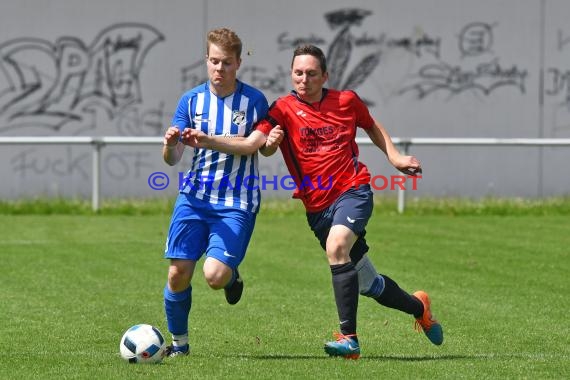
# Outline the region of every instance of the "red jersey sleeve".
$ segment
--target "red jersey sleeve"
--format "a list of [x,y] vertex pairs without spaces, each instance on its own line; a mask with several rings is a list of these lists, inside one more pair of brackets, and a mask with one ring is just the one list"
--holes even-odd
[[259,131],[267,135],[268,135],[275,126],[279,124],[278,119],[279,118],[277,109],[275,106],[277,102],[273,102],[269,109],[269,110],[265,118],[263,119],[255,125],[254,129]]
[[350,95],[352,104],[355,111],[356,121],[356,126],[360,127],[364,129],[371,129],[374,125],[374,121],[371,115],[367,106],[357,94],[353,91],[347,91]]
[[268,118],[265,118],[260,121],[254,126],[254,130],[260,131],[262,133],[266,135],[269,135],[269,133],[273,127],[273,125],[266,119]]

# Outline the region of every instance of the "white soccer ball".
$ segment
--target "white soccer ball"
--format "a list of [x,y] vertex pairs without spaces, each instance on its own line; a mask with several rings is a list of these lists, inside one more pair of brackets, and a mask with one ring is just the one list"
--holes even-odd
[[166,346],[165,339],[159,330],[155,327],[148,324],[138,324],[128,329],[122,337],[119,345],[121,357],[131,363],[158,363],[162,361]]

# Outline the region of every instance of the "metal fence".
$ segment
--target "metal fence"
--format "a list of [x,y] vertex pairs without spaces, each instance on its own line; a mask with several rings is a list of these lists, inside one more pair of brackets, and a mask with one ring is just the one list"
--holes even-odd
[[[93,211],[100,210],[101,156],[103,148],[107,145],[162,145],[163,137],[127,137],[113,136],[91,137],[75,136],[49,137],[29,137],[0,137],[0,145],[92,145],[92,197],[91,201]],[[401,148],[402,153],[409,154],[410,146],[488,146],[555,147],[570,146],[570,138],[400,138],[396,137],[392,139],[395,145]],[[403,213],[405,208],[405,189],[398,187],[398,196],[397,209],[399,213]],[[357,143],[363,145],[373,145],[372,141],[368,138],[356,138]]]

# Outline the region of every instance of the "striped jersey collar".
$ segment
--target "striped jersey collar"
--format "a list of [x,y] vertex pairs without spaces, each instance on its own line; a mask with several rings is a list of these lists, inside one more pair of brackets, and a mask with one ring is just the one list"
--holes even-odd
[[210,80],[204,83],[205,89],[207,91],[209,91],[214,95],[220,99],[223,99],[227,97],[237,93],[238,94],[242,92],[243,84],[240,80],[236,79],[236,86],[235,91],[223,97],[220,97],[211,91],[210,86]]

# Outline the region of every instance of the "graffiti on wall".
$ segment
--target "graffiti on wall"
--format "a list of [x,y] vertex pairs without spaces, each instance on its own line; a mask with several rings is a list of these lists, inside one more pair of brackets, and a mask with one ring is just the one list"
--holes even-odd
[[0,43],[0,131],[24,127],[43,127],[49,132],[59,132],[64,126],[71,125],[73,130],[70,134],[77,134],[97,127],[97,114],[103,114],[110,120],[118,117],[124,133],[129,133],[128,119],[136,113],[136,121],[142,121],[145,126],[156,122],[156,114],[162,112],[162,104],[147,111],[135,106],[142,104],[140,77],[146,56],[153,46],[164,39],[163,35],[151,25],[134,23],[119,23],[103,29],[89,45],[77,37],[63,36],[53,42],[39,38],[23,37]]
[[[47,156],[44,151],[33,148],[26,148],[21,150],[10,159],[11,170],[17,178],[25,179],[37,177],[42,175],[59,178],[71,177],[86,183],[91,183],[91,152],[67,146]],[[147,151],[113,151],[105,154],[102,158],[101,169],[109,179],[120,181],[131,178],[142,178],[153,168],[153,154]]]
[[[329,78],[327,85],[332,88],[356,90],[366,82],[382,64],[382,56],[397,50],[407,53],[416,60],[417,71],[405,73],[404,83],[396,92],[397,97],[410,93],[420,100],[440,91],[452,96],[470,91],[487,96],[499,88],[512,87],[522,94],[526,93],[527,70],[520,68],[515,64],[503,64],[498,54],[493,51],[494,43],[494,30],[498,25],[482,22],[470,22],[457,33],[457,53],[460,58],[460,63],[451,63],[441,56],[443,38],[416,31],[410,36],[391,36],[383,32],[373,33],[369,27],[360,28],[373,11],[357,8],[344,8],[326,13],[323,16],[332,34],[325,37],[314,33],[299,36],[291,35],[291,31],[283,31],[277,35],[276,44],[278,51],[292,50],[302,44],[314,44],[326,50]],[[268,93],[278,96],[282,95],[290,89],[289,68],[281,65],[271,68],[253,65],[243,66],[240,72],[240,78]],[[186,88],[190,88],[206,80],[201,61],[182,68],[182,83]],[[363,99],[372,107],[375,103],[368,99]]]
[[[0,42],[0,133],[31,127],[49,134],[92,135],[102,125],[112,125],[112,134],[160,136],[172,112],[160,99],[154,104],[145,101],[141,79],[146,61],[154,47],[166,37],[152,25],[137,23],[118,23],[103,29],[90,41],[65,35],[53,41],[39,38],[25,37]],[[417,26],[408,34],[398,35],[380,30],[371,22],[373,11],[361,8],[342,8],[323,13],[321,20],[328,32],[305,32],[294,29],[277,31],[270,41],[277,53],[290,52],[300,44],[314,44],[322,47],[327,56],[329,77],[327,86],[340,89],[362,90],[368,83],[398,76],[396,90],[390,95],[418,102],[440,95],[449,98],[460,95],[492,97],[500,89],[510,90],[512,95],[523,96],[527,92],[529,72],[519,64],[507,61],[496,46],[502,28],[498,22],[470,21],[449,35],[436,35]],[[82,148],[68,148],[46,153],[44,149],[28,148],[20,150],[8,160],[11,171],[21,178],[42,176],[73,177],[88,181],[90,174],[90,154]],[[270,97],[284,95],[291,89],[289,59],[273,65],[249,63],[243,65],[238,73],[240,79],[260,89]],[[558,130],[570,128],[570,69],[553,65],[544,70],[544,95],[556,102],[554,122]],[[144,172],[157,158],[147,153],[124,150],[105,154],[102,170],[110,178],[121,182],[146,177]],[[182,92],[207,80],[203,58],[180,68]],[[560,30],[555,44],[560,54],[570,54],[570,34]],[[395,73],[390,71],[386,64],[388,56],[411,63]],[[362,98],[368,104],[373,107],[375,100]]]
[[[291,35],[291,31],[284,31],[279,33],[276,38],[277,52],[294,50],[297,46],[305,44],[314,44],[324,49],[326,54],[329,77],[327,86],[332,88],[357,90],[368,79],[381,64],[381,57],[384,52],[394,50],[406,51],[416,57],[420,57],[427,54],[439,58],[441,45],[441,38],[433,38],[426,34],[416,34],[411,37],[392,37],[384,33],[372,34],[369,29],[354,31],[360,27],[368,16],[373,15],[372,11],[358,8],[345,8],[325,13],[323,17],[331,32],[326,37],[311,33],[297,36]],[[240,79],[260,89],[269,95],[280,96],[288,92],[291,87],[290,82],[290,68],[279,64],[272,68],[260,66],[254,65],[243,65],[238,74]],[[184,90],[195,86],[207,80],[203,67],[203,61],[199,60],[181,68],[181,82]],[[375,103],[370,100],[362,99],[371,106]]]
[[[553,128],[555,134],[562,131],[570,129],[570,70],[568,67],[564,68],[558,67],[548,67],[545,71],[545,96],[554,100],[554,104],[552,108]],[[566,34],[563,30],[558,30],[556,37],[556,52],[561,58],[565,54],[570,54],[570,35]]]
[[[505,87],[512,87],[524,94],[528,74],[527,70],[521,69],[516,65],[505,66],[501,64],[500,59],[493,51],[493,25],[481,22],[474,22],[465,26],[458,34],[458,53],[465,62],[461,65],[448,63],[442,60],[438,62],[426,64],[420,67],[416,75],[411,78],[412,84],[407,85],[400,89],[399,94],[404,94],[410,92],[414,93],[418,99],[422,99],[436,92],[441,91],[451,96],[470,91],[484,95],[489,95],[498,88]],[[470,66],[472,59],[477,61]]]

